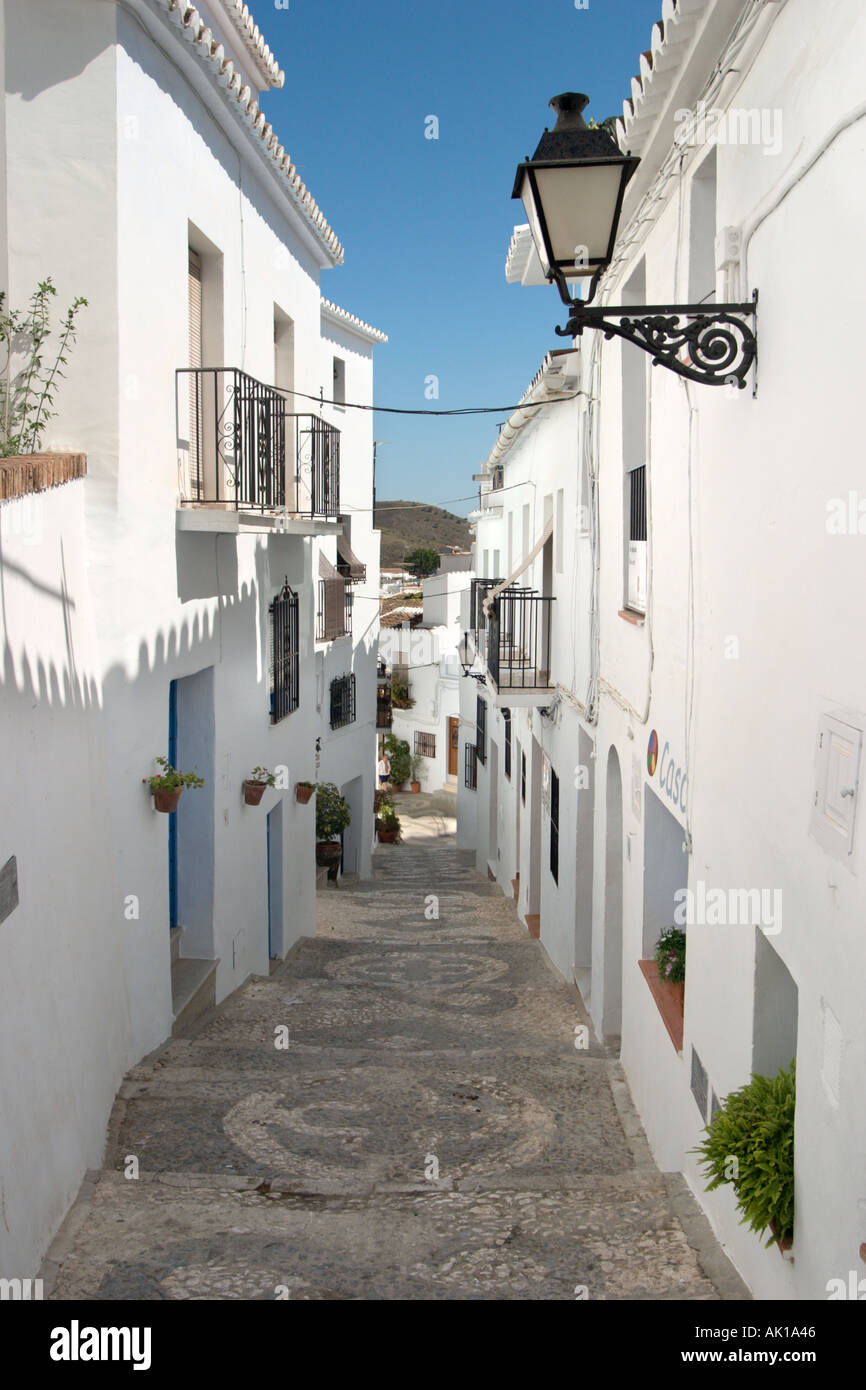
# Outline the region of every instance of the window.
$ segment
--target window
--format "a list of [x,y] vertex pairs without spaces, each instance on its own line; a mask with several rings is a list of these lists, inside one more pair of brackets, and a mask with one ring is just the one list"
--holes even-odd
[[473,790],[477,789],[477,750],[475,745],[467,742],[464,746],[464,783],[466,788]]
[[502,712],[504,723],[504,774],[507,779],[511,780],[512,749],[511,732],[511,710],[503,707]]
[[525,753],[521,752],[521,801],[524,806],[526,803],[526,757]]
[[339,405],[344,405],[346,398],[346,388],[345,361],[337,357],[333,357],[333,402]]
[[477,758],[482,764],[486,764],[486,702],[478,695],[476,707],[476,740]]
[[557,775],[551,767],[550,782],[550,854],[549,858],[550,870],[555,882],[558,882],[558,858],[559,780]]
[[344,636],[351,635],[354,594],[352,588],[342,578],[334,579],[319,578],[316,641],[330,641]]
[[356,714],[355,705],[355,674],[349,674],[332,680],[330,687],[330,727],[334,729],[342,727],[355,721]]
[[[621,347],[622,406],[622,441],[624,472],[624,522],[625,608],[640,614],[646,613],[647,569],[647,513],[646,504],[647,482],[647,366],[646,355],[625,342]],[[643,261],[624,286],[623,303],[630,304],[645,302],[645,271]]]
[[286,579],[282,590],[269,606],[270,628],[270,722],[275,723],[296,710],[299,704],[299,641],[298,596],[292,591]]
[[432,758],[436,757],[436,741],[435,734],[415,731],[415,745],[414,750],[416,755]]

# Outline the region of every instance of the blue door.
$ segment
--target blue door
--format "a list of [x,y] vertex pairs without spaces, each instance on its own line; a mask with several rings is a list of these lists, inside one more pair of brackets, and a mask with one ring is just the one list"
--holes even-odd
[[[178,894],[177,890],[178,880],[177,843],[177,811],[169,813],[169,906],[170,928],[178,927]],[[168,760],[173,767],[177,767],[177,680],[171,680],[169,690],[169,720],[168,743]]]

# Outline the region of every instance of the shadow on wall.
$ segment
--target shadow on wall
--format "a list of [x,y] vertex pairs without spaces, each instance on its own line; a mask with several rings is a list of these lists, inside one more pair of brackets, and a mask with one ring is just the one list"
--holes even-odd
[[[221,663],[222,687],[231,693],[231,672],[241,672],[246,701],[257,688],[261,702],[263,747],[269,733],[266,613],[270,580],[266,547],[256,548],[256,577],[229,596],[221,570],[218,605],[183,616],[176,625],[139,644],[134,675],[116,662],[99,678],[99,628],[85,580],[83,536],[69,523],[41,545],[37,563],[28,565],[26,545],[9,545],[0,532],[0,747],[0,868],[16,859],[19,902],[0,921],[0,1086],[4,1117],[0,1140],[0,1277],[30,1275],[74,1198],[86,1169],[101,1165],[107,1119],[125,1071],[170,1034],[172,1021],[168,919],[168,817],[156,814],[141,779],[154,771],[154,755],[167,752],[169,682]],[[122,571],[113,600],[119,614],[135,580]],[[273,559],[285,571],[291,564],[288,550]]]

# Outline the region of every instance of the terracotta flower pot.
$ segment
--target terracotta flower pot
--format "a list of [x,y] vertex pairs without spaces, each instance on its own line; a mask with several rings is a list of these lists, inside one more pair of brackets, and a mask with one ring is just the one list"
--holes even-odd
[[316,843],[316,854],[317,864],[321,867],[333,867],[339,864],[342,854],[342,844],[338,841],[326,841]]
[[780,1239],[777,1233],[778,1229],[776,1225],[775,1220],[771,1219],[770,1224],[770,1230],[776,1239],[776,1243],[779,1249],[783,1254],[791,1249],[793,1245],[793,1240],[790,1236]]
[[414,781],[410,783],[410,788],[412,793],[416,794],[420,793],[421,789],[421,785],[418,781]]
[[265,782],[246,780],[244,782],[244,799],[246,804],[252,806],[258,806],[262,799],[268,784]]
[[155,810],[159,812],[170,813],[176,810],[183,789],[183,785],[178,787],[170,790],[158,790],[153,793]]
[[397,831],[395,830],[378,829],[378,839],[380,843],[392,844],[396,842]]
[[316,790],[313,785],[297,783],[295,790],[297,803],[307,805]]

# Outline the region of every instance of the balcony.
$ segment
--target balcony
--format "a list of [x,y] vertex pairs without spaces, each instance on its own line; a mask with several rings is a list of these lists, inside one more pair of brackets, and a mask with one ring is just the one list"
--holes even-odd
[[483,604],[488,592],[501,580],[475,580],[472,585],[471,608],[476,652],[486,666],[488,679],[493,688],[497,705],[515,707],[547,704],[554,694],[550,673],[552,596],[544,596],[531,589],[511,587],[500,592],[492,601],[489,615],[484,612]]
[[380,675],[377,680],[377,710],[376,725],[377,729],[390,729],[392,725],[392,697],[390,677]]
[[280,531],[299,534],[334,534],[339,532],[340,431],[315,416],[289,413],[283,393],[234,368],[189,368],[176,371],[176,413],[181,529],[229,531]]

